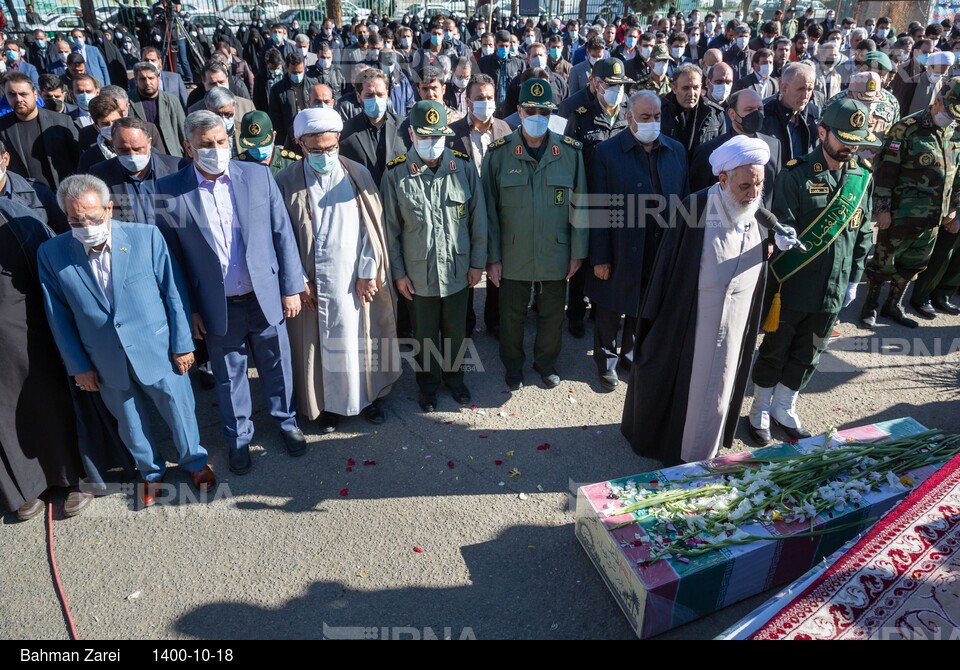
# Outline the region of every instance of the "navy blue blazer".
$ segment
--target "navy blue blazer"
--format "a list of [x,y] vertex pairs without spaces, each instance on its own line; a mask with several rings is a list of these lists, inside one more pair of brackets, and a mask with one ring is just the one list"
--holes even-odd
[[[231,161],[228,170],[242,236],[246,249],[246,261],[256,297],[264,316],[272,326],[283,322],[282,296],[296,295],[304,291],[304,273],[294,232],[279,189],[268,168],[262,164]],[[223,336],[227,331],[227,307],[224,281],[213,235],[203,209],[194,165],[190,164],[174,174],[159,180],[157,184],[156,221],[183,269],[195,311],[200,314],[208,332]]]
[[[592,198],[606,197],[603,194],[624,195],[623,205],[613,206],[593,202],[590,211],[590,234],[586,294],[602,308],[636,317],[639,309],[642,279],[652,270],[653,249],[646,250],[646,243],[662,235],[661,221],[669,224],[671,208],[689,194],[687,150],[676,140],[661,134],[656,170],[661,192],[666,199],[659,221],[656,216],[658,204],[653,200],[645,202],[642,196],[655,193],[645,151],[628,128],[598,144],[591,151],[587,166],[588,191]],[[593,274],[592,265],[612,264],[610,279],[600,280]],[[611,214],[623,214],[622,222],[612,220]],[[652,226],[653,236],[648,236],[647,228]],[[648,268],[644,266],[645,256],[650,263]]]
[[140,382],[147,385],[156,383],[175,370],[170,355],[192,352],[194,348],[182,278],[159,231],[154,226],[113,221],[111,225],[111,271],[113,294],[112,309],[95,277],[84,248],[69,232],[43,243],[38,252],[38,266],[48,320],[69,375],[74,376],[95,368],[103,386],[124,391],[130,384],[129,363]]

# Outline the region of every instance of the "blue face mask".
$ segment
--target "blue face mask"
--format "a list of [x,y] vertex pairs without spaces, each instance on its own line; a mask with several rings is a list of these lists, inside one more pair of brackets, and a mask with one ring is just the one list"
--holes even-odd
[[924,53],[920,53],[916,56],[916,60],[918,64],[925,66],[927,65],[928,58],[928,54]]
[[264,147],[252,147],[247,149],[247,153],[253,158],[258,161],[262,161],[273,155],[273,145],[272,143]]
[[445,39],[452,42],[454,38],[454,34],[450,31],[445,31],[444,35],[444,39]]
[[231,133],[234,131],[235,123],[235,118],[233,117],[225,118],[221,117],[224,122],[227,133]]
[[76,100],[77,104],[82,110],[86,111],[88,108],[90,102],[95,96],[91,94],[84,93],[76,94]]
[[368,98],[363,100],[364,112],[369,118],[374,119],[380,118],[385,114],[387,106],[387,98]]
[[508,55],[509,51],[507,47],[498,47],[496,52],[499,59],[506,59]]
[[290,79],[293,84],[301,84],[304,80],[304,73],[296,73],[294,74],[290,74]]
[[438,46],[442,44],[442,36],[434,34],[432,34],[430,38],[430,43],[434,46]]
[[542,137],[548,131],[549,125],[549,117],[540,115],[525,117],[522,121],[523,130],[529,135],[534,138]]
[[308,155],[307,160],[310,167],[320,174],[326,174],[332,171],[338,160],[338,153],[334,152],[331,154],[326,153],[317,155]]
[[633,36],[625,37],[625,46],[630,49],[634,49],[637,43],[637,38]]
[[19,52],[12,50],[6,50],[5,54],[7,59],[12,62],[15,62],[19,60],[20,56]]

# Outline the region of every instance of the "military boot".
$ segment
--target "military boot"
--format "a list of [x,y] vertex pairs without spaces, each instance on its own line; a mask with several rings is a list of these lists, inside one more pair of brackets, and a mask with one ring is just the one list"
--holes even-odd
[[873,328],[876,323],[877,311],[879,307],[880,296],[884,282],[873,276],[867,274],[867,284],[866,299],[860,314],[860,322],[867,327]]
[[892,282],[887,300],[881,310],[881,315],[888,318],[901,325],[908,328],[916,328],[919,324],[917,321],[906,316],[902,304],[908,281],[901,279]]

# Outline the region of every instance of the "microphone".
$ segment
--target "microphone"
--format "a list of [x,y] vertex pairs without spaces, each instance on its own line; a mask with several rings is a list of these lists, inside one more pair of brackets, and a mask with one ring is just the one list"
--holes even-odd
[[789,239],[798,241],[796,248],[805,253],[808,249],[803,243],[799,241],[795,234],[790,232],[786,227],[779,223],[773,213],[764,208],[759,208],[756,213],[755,218],[758,223],[765,228],[774,230],[774,232]]

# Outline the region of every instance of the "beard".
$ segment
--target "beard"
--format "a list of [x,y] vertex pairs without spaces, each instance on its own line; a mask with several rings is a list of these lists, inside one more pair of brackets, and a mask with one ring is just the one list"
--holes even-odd
[[824,151],[832,160],[842,163],[849,161],[855,154],[856,150],[853,148],[843,144],[841,149],[837,150],[830,146],[828,142],[825,142],[821,144]]
[[725,189],[721,188],[721,196],[725,212],[728,214],[732,222],[742,222],[747,223],[755,220],[755,216],[761,204],[762,195],[760,195],[746,204],[743,204],[739,201]]

